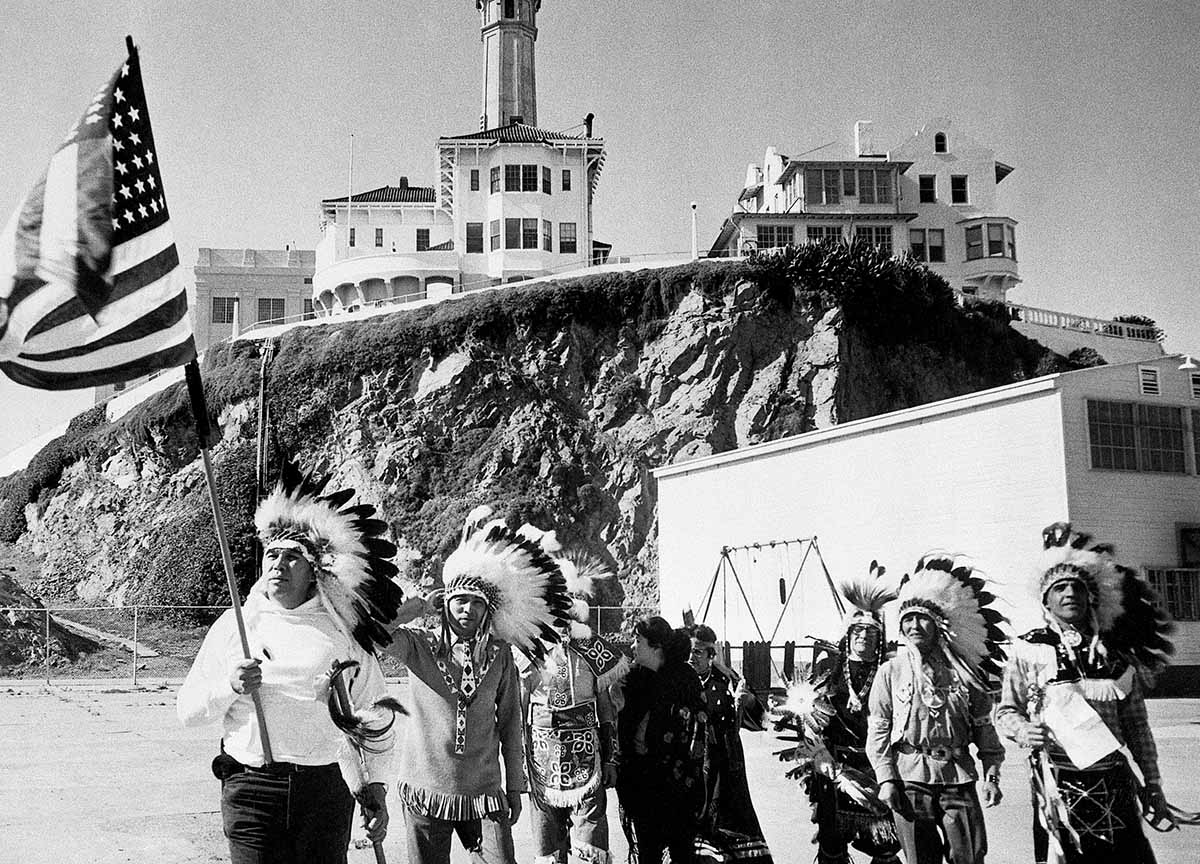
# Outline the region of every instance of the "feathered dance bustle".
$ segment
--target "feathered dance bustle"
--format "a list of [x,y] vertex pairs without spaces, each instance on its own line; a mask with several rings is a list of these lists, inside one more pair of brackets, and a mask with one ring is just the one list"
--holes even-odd
[[283,541],[300,545],[313,566],[317,590],[323,604],[343,634],[371,653],[393,641],[386,625],[395,619],[404,594],[393,578],[399,572],[390,559],[396,555],[396,547],[386,539],[389,524],[374,517],[376,508],[367,504],[346,506],[356,493],[352,488],[327,493],[331,475],[318,468],[304,474],[296,461],[285,463],[275,490],[260,503],[254,521],[264,549]]
[[910,611],[922,611],[936,623],[940,634],[940,646],[950,662],[968,675],[968,682],[991,691],[998,683],[1005,655],[1001,643],[1007,638],[1001,626],[1008,619],[992,606],[996,598],[986,587],[986,583],[971,566],[944,555],[931,555],[919,560],[912,575],[903,577],[898,595],[901,620]]
[[1170,636],[1174,628],[1166,612],[1162,609],[1155,592],[1134,570],[1116,562],[1112,545],[1094,543],[1090,534],[1074,531],[1070,522],[1057,522],[1043,530],[1043,553],[1033,580],[1039,603],[1044,605],[1046,593],[1052,585],[1065,579],[1077,579],[1088,588],[1094,618],[1093,625],[1109,648],[1118,651],[1152,672],[1157,672],[1169,664],[1174,648]]

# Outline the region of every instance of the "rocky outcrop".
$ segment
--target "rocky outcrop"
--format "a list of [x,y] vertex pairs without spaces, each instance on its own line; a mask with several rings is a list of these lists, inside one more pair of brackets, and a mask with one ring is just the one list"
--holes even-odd
[[[453,546],[463,517],[475,504],[489,502],[515,525],[523,520],[558,529],[558,537],[604,556],[620,575],[599,599],[603,604],[656,605],[656,491],[651,469],[1012,380],[1029,373],[1042,352],[1006,330],[956,308],[945,285],[914,265],[871,258],[868,263],[882,274],[876,295],[869,295],[868,276],[856,276],[855,293],[840,302],[826,288],[807,289],[804,267],[825,266],[820,278],[828,282],[828,261],[764,265],[706,263],[466,296],[425,309],[354,323],[297,329],[284,335],[267,380],[273,461],[298,456],[307,463],[322,460],[392,522],[406,578],[420,580]],[[223,584],[195,444],[179,394],[168,391],[116,427],[95,430],[81,447],[87,454],[64,469],[54,488],[37,494],[19,544],[43,559],[37,592],[121,603],[135,597],[155,602],[221,602]],[[243,584],[252,579],[255,553],[249,520],[254,503],[257,361],[250,343],[211,353],[207,380],[221,439],[214,446],[225,511]],[[870,321],[871,309],[854,298],[886,294],[913,322],[936,313],[928,332],[888,332],[890,320]]]
[[58,667],[73,661],[82,653],[97,649],[98,645],[66,629],[51,617],[47,617],[42,604],[26,592],[15,580],[10,573],[0,570],[0,677],[17,676],[45,666]]

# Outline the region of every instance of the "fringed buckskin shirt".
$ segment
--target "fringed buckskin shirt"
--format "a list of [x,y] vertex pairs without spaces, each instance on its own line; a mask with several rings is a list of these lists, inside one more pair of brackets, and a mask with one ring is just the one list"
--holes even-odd
[[[1004,750],[991,720],[992,700],[990,695],[962,681],[935,652],[922,662],[922,675],[916,675],[915,664],[905,648],[901,653],[880,665],[869,695],[869,713],[866,751],[879,782],[898,781],[948,785],[974,783],[979,776],[968,746],[974,742],[985,771],[1004,762]],[[944,702],[940,708],[928,702]],[[928,687],[923,679],[927,676],[932,684]]]
[[[407,810],[453,822],[485,817],[505,807],[504,791],[526,791],[523,763],[522,720],[519,683],[510,645],[494,638],[487,648],[486,668],[461,713],[466,729],[457,729],[463,667],[453,655],[439,658],[436,654],[439,638],[434,633],[404,626],[393,633],[394,642],[385,651],[408,667],[410,684],[403,746],[399,749],[397,790]],[[503,783],[500,768],[501,757],[504,764]],[[456,752],[456,738],[463,752]]]

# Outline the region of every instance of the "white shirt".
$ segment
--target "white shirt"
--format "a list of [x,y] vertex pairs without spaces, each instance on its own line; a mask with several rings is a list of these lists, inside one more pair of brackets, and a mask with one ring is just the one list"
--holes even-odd
[[[350,789],[356,788],[357,758],[344,735],[334,725],[328,712],[329,670],[335,660],[357,660],[360,665],[349,690],[355,712],[376,722],[388,720],[370,707],[387,692],[379,662],[341,634],[317,596],[290,611],[253,591],[243,610],[252,656],[261,659],[262,686],[259,691],[274,761],[316,766],[340,761]],[[222,722],[224,751],[245,765],[262,766],[265,762],[260,732],[251,696],[236,694],[229,681],[230,671],[243,657],[233,612],[228,609],[211,628],[177,696],[177,714],[186,727]],[[370,781],[392,783],[391,735],[377,743],[388,750],[380,754],[366,754],[366,766]]]

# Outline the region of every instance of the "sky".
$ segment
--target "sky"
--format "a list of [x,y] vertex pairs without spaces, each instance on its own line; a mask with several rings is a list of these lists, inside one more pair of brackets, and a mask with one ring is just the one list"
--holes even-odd
[[[1136,5],[1098,0],[972,3],[907,0],[638,0],[543,0],[536,51],[539,126],[566,129],[591,112],[608,152],[594,207],[596,238],[614,244],[614,255],[689,250],[691,200],[696,202],[701,249],[711,243],[742,186],[747,164],[760,162],[767,145],[794,156],[834,141],[848,148],[856,120],[871,120],[876,144],[895,149],[929,119],[942,116],[1015,169],[999,188],[1000,210],[1018,220],[1021,284],[1008,295],[1013,302],[1093,316],[1148,314],[1165,330],[1167,351],[1200,353],[1200,159],[1184,158],[1200,127],[1200,3],[1168,0]],[[413,185],[435,185],[435,139],[478,128],[483,62],[474,0],[279,0],[187,2],[7,0],[0,42],[0,220],[16,208],[91,95],[123,60],[126,33],[138,44],[168,206],[189,282],[199,247],[313,248],[318,240],[318,201],[347,191],[350,135],[354,135],[354,185],[357,192],[408,178]],[[0,383],[0,454],[88,406],[91,393],[50,394]]]

